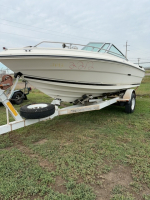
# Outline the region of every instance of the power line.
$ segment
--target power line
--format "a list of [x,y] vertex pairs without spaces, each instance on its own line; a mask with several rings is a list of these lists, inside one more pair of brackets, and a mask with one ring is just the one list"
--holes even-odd
[[[1,6],[7,7],[13,9],[14,10],[21,11],[21,10],[14,8],[4,5],[1,4]],[[81,27],[75,26],[73,26],[65,23],[63,24],[71,27],[74,27],[79,29]],[[89,29],[83,27],[81,28],[95,33],[95,30]],[[32,15],[36,16],[36,17],[38,16],[32,13]],[[23,11],[27,13],[29,12],[25,11]],[[57,20],[57,22],[58,22],[58,21]]]
[[[15,22],[10,20],[2,19],[1,17],[0,20],[4,20],[4,21],[13,22],[13,23],[21,24],[21,25],[30,26],[30,27],[38,28],[38,29],[46,30],[46,31],[52,31],[52,32],[60,33],[58,31],[54,31],[49,29],[45,29],[41,27],[36,27],[36,26],[28,25],[28,24],[18,23],[18,22]],[[76,37],[76,38],[81,38],[85,40],[85,39],[91,40],[91,38],[79,37],[79,36],[75,36],[76,35],[66,34],[66,33],[61,33],[69,36]],[[8,26],[13,26],[13,25],[8,25]],[[20,29],[21,27],[19,27]],[[6,24],[7,25],[7,24]]]
[[11,33],[0,31],[2,33],[13,35],[15,35],[25,37],[37,39],[41,39],[39,38],[37,38],[29,36],[22,35]]
[[[133,62],[134,62],[138,59],[137,58],[135,59],[127,59]],[[150,60],[149,58],[149,60],[141,58],[143,60],[141,61],[149,62]]]
[[[142,62],[139,64],[143,64],[150,63],[150,62]],[[134,63],[137,64],[139,63]]]
[[[39,31],[31,29],[21,27],[17,26],[10,25],[2,23],[0,23],[1,24],[14,27],[21,28],[22,29],[34,31],[47,34],[51,34],[56,35],[56,34],[52,33],[48,33],[41,31]],[[89,38],[85,38],[84,36],[84,38],[80,37],[67,34],[64,34],[69,37],[76,38],[82,38],[82,40],[86,40],[88,39],[91,40]],[[59,34],[59,36],[58,33],[57,36],[58,36],[66,37],[64,36],[63,36]],[[54,30],[53,32],[55,32]],[[47,29],[47,31],[48,31],[48,30]]]
[[[143,61],[143,59],[146,60],[150,60],[150,58],[142,58]],[[137,60],[137,58],[128,58],[131,59]]]
[[[32,38],[40,40],[44,40],[46,39],[37,38],[29,36],[22,35],[13,33],[11,33],[0,31],[2,33],[13,35],[15,35],[23,37]],[[1,44],[1,43],[0,42],[0,44]]]

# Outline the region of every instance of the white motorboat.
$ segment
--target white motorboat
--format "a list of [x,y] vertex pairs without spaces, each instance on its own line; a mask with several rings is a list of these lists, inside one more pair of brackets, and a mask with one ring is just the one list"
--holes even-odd
[[[145,74],[145,70],[141,67],[128,61],[126,57],[111,43],[97,43],[91,42],[87,45],[83,45],[67,43],[56,43],[58,44],[62,44],[63,48],[42,48],[37,46],[43,43],[55,43],[53,42],[44,41],[36,45],[23,48],[13,49],[8,49],[4,47],[4,51],[0,53],[0,61],[10,69],[16,73],[20,72],[29,83],[44,93],[51,97],[61,99],[62,101],[73,102],[77,99],[81,99],[83,95],[95,97],[103,96],[109,93],[110,94],[116,93],[127,90],[127,89],[139,86]],[[83,47],[82,49],[78,49],[77,46]]]

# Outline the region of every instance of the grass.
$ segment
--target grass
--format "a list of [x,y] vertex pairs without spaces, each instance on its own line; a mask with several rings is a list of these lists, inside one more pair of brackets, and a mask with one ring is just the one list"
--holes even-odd
[[146,69],[148,70],[145,70],[145,73],[150,73],[150,69]]
[[[118,107],[114,105],[105,108],[99,111],[95,111],[57,117],[50,121],[41,122],[0,136],[0,199],[34,199],[38,200],[42,199],[78,200],[93,200],[97,199],[126,200],[146,200],[150,199],[150,110],[150,101],[148,88],[150,84],[150,77],[146,76],[143,81],[141,86],[136,91],[137,95],[136,108],[134,114],[126,114],[123,107]],[[39,102],[51,102],[50,98],[44,95],[37,90],[33,90],[24,104]],[[6,124],[4,107],[0,107],[0,124]],[[20,106],[16,105],[15,107],[19,112]]]
[[150,76],[145,76],[143,80],[141,85],[140,86],[137,90],[137,92],[136,90],[137,95],[142,96],[148,96],[149,98],[150,94]]

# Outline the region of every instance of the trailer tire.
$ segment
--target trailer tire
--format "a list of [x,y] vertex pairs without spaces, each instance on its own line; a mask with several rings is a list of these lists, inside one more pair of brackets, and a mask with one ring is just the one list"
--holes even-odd
[[55,110],[55,106],[51,104],[45,103],[39,103],[37,104],[32,104],[26,105],[20,108],[20,115],[25,118],[28,119],[38,119],[50,116],[50,115],[54,114]]
[[132,93],[130,101],[125,105],[125,112],[129,114],[129,113],[133,113],[135,109],[136,99],[136,97],[135,93]]
[[20,91],[18,91],[14,93],[12,97],[14,103],[18,105],[19,105],[23,102],[24,98],[22,97],[23,95],[24,94]]

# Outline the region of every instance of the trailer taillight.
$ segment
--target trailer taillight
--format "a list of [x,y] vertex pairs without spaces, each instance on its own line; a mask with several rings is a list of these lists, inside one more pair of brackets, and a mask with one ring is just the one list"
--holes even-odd
[[28,87],[28,91],[31,91],[32,88],[30,87]]

